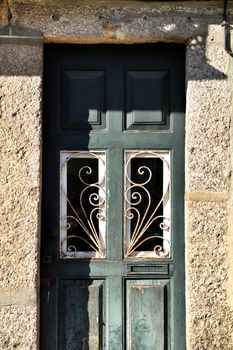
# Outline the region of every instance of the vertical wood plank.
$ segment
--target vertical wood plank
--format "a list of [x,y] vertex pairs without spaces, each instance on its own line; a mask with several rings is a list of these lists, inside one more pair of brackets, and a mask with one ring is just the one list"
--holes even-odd
[[123,305],[122,300],[123,300],[122,277],[120,276],[114,275],[108,278],[108,289],[107,312],[107,316],[108,314],[107,321],[108,330],[107,341],[107,350],[123,350],[123,329],[122,325],[123,317]]

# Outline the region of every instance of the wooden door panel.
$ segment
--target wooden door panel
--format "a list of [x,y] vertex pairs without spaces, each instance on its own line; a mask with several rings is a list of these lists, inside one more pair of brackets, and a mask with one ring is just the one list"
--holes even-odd
[[70,349],[68,350],[86,349],[95,350],[103,348],[103,333],[104,316],[103,312],[104,284],[104,280],[61,280],[59,289],[60,313],[59,321],[60,327],[60,332],[61,337],[59,345],[59,349]]
[[105,129],[105,108],[106,110],[105,101],[106,92],[105,71],[67,70],[62,70],[61,87],[61,125],[63,129],[80,130]]
[[125,76],[126,84],[126,129],[135,130],[152,130],[169,129],[169,111],[170,107],[169,78],[169,71],[161,71],[158,70],[154,71],[127,71]]
[[127,337],[127,350],[162,350],[166,349],[168,313],[168,289],[169,281],[167,280],[135,279],[126,281],[126,298],[127,306],[126,317],[127,321],[126,323],[127,327],[126,331]]

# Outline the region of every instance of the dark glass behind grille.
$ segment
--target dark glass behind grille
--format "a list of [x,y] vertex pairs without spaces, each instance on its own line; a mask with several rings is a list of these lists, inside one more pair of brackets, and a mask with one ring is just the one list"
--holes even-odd
[[[140,167],[147,167],[151,170],[152,174],[151,180],[146,184],[142,187],[138,186],[132,189],[131,196],[135,192],[139,192],[142,197],[141,203],[133,207],[138,208],[140,215],[140,221],[141,221],[145,213],[148,203],[148,196],[146,192],[143,187],[149,192],[151,200],[151,204],[143,224],[142,223],[142,228],[143,228],[155,209],[158,205],[163,195],[163,161],[159,158],[152,157],[142,158],[136,157],[138,158],[132,158],[131,163],[131,179],[134,183],[141,184],[145,182],[149,177],[149,172],[144,168],[144,174],[140,175],[138,171]],[[160,218],[154,221],[148,228],[144,233],[140,240],[140,242],[147,238],[151,236],[162,236],[162,231],[159,225],[164,221]],[[137,251],[149,251],[153,250],[156,245],[162,243],[160,239],[156,238],[154,239],[150,239],[140,245],[137,249]],[[131,222],[131,226],[130,233],[132,237],[137,220],[135,215]],[[157,209],[156,216],[163,215],[163,203],[161,203]]]
[[[67,216],[72,216],[76,217],[75,211],[78,215],[87,228],[91,234],[91,229],[86,219],[90,220],[90,215],[94,207],[90,202],[90,195],[94,194],[98,194],[98,188],[94,186],[89,186],[85,184],[81,181],[80,176],[85,183],[92,184],[98,182],[98,159],[84,158],[71,158],[67,164],[67,194],[69,201],[70,199],[71,205],[67,202]],[[93,244],[92,242],[84,230],[79,224],[78,222],[71,218],[68,218],[67,222],[71,225],[67,232],[67,236],[71,236],[81,237],[91,244]],[[68,246],[73,246],[79,251],[93,251],[94,249],[87,243],[83,239],[77,238],[68,238]],[[93,223],[97,233],[99,235],[98,225],[98,221],[95,215],[93,215]],[[83,199],[82,203],[83,209],[82,209],[80,201],[82,192],[83,192]],[[92,201],[97,204],[94,199],[92,195]],[[90,166],[91,172],[86,168]],[[82,168],[81,174],[79,173]],[[71,206],[72,204],[74,211]]]

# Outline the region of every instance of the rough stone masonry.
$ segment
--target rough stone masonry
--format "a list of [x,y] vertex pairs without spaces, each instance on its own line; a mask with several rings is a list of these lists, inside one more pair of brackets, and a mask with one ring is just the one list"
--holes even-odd
[[[222,350],[233,349],[233,209],[232,201],[233,185],[231,178],[233,150],[231,118],[232,114],[232,59],[224,50],[221,2],[173,2],[169,3],[130,1],[33,1],[9,0],[0,2],[0,168],[0,350],[35,350],[39,348],[39,265],[40,241],[41,160],[42,81],[43,71],[43,44],[47,42],[62,43],[143,43],[163,41],[184,43],[187,47],[186,72],[186,148],[185,153],[186,183],[185,232],[186,254],[186,308],[187,350]],[[6,38],[10,34],[14,37]]]

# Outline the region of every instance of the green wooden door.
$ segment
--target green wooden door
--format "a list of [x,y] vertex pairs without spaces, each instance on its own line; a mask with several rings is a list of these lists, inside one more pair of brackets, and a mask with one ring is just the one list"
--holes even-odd
[[154,45],[98,45],[94,46],[76,45],[46,45],[44,73],[43,174],[42,243],[41,270],[41,350],[81,350],[85,349],[134,350],[185,350],[183,204],[184,148],[184,47],[180,45],[158,44]]

